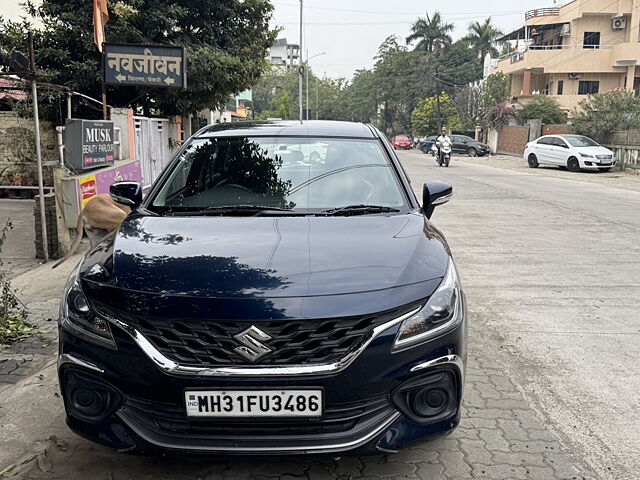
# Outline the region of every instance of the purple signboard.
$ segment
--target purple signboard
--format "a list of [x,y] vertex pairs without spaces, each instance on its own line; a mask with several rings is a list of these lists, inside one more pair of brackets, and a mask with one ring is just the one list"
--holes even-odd
[[103,169],[94,173],[78,178],[79,187],[78,190],[81,203],[81,207],[84,207],[88,201],[96,195],[101,194],[107,194],[112,183],[120,181],[133,181],[142,182],[142,172],[139,159],[130,162]]

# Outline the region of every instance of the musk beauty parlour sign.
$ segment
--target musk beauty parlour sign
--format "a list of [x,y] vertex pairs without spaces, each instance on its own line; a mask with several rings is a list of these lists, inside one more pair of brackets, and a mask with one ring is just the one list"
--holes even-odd
[[67,119],[65,126],[65,153],[64,157],[66,165],[73,170],[80,171],[112,165],[114,161],[114,126],[112,121],[99,121],[76,119]]

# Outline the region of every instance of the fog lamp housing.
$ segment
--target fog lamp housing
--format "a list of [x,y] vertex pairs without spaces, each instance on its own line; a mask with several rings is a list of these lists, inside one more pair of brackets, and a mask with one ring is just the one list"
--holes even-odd
[[442,369],[405,382],[393,392],[391,398],[393,402],[403,415],[415,422],[421,424],[430,424],[456,415],[461,393],[460,382],[456,373],[450,369]]
[[63,372],[61,380],[64,400],[67,411],[71,416],[90,423],[100,423],[110,415],[122,404],[123,396],[116,388],[98,377],[73,369],[68,369]]

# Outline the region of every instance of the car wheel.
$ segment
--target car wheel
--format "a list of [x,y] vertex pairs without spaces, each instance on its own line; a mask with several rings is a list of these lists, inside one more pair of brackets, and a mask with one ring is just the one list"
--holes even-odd
[[611,167],[601,167],[603,168],[599,168],[597,169],[601,172],[607,172],[611,170]]
[[570,157],[572,158],[569,158],[567,164],[567,168],[572,172],[579,172],[580,170],[580,165],[578,159],[574,157]]
[[469,156],[469,157],[473,157],[477,156],[477,151],[474,147],[470,147],[467,152]]
[[538,168],[539,164],[537,160],[537,159],[536,155],[532,153],[528,157],[528,166],[531,168]]

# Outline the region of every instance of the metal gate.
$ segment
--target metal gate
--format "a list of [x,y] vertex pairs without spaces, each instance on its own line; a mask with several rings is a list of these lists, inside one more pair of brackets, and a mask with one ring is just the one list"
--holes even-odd
[[151,185],[159,175],[171,158],[171,150],[169,144],[169,119],[163,119],[134,116],[135,150],[135,158],[140,160],[142,169],[142,173],[143,185],[146,187]]

